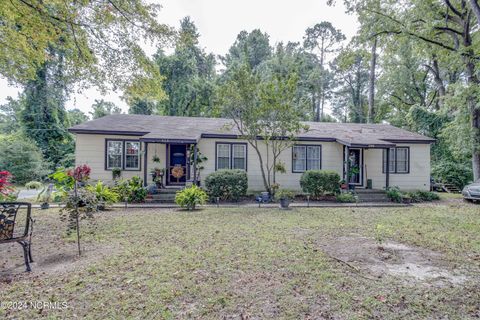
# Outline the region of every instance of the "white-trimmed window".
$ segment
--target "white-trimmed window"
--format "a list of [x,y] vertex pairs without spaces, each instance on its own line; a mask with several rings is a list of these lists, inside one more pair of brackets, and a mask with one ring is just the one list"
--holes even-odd
[[216,169],[236,169],[247,170],[247,145],[242,143],[216,143]]
[[[394,148],[390,148],[389,159],[389,173],[409,173],[409,147],[398,147]],[[386,154],[387,150],[385,148],[383,151],[383,172],[386,173],[386,158],[387,158]]]
[[239,169],[246,170],[246,151],[247,145],[243,144],[232,144],[232,153],[233,157],[232,164],[232,169]]
[[139,170],[140,168],[140,142],[132,141],[126,141],[125,144],[125,170]]
[[106,168],[109,169],[118,168],[122,168],[123,148],[123,141],[116,141],[109,140],[107,143]]
[[230,144],[217,144],[217,169],[230,169]]
[[297,145],[292,146],[292,172],[303,172],[307,170],[321,170],[321,146]]
[[139,141],[119,140],[108,140],[107,138],[106,143],[105,168],[107,170],[111,170],[115,168],[119,168],[123,170],[139,171],[141,169],[140,150],[141,146]]

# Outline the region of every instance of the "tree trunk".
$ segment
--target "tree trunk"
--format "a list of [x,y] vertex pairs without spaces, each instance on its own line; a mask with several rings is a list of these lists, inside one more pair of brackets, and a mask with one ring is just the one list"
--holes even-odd
[[[469,109],[471,121],[472,137],[472,165],[474,180],[480,179],[480,108],[474,96],[470,96],[467,101]],[[466,60],[467,82],[470,87],[476,87],[480,85],[480,82],[478,78],[475,73],[475,65],[471,58],[466,57],[465,60]]]
[[374,37],[374,38],[371,50],[370,72],[369,77],[369,81],[368,104],[368,117],[367,122],[369,123],[373,123],[375,118],[375,109],[374,105],[375,91],[375,79],[376,61],[377,57],[376,53],[377,43],[377,37]]
[[262,177],[264,185],[265,188],[267,192],[271,193],[271,189],[269,184],[268,183],[265,171],[263,160],[263,158],[260,151],[256,145],[252,143],[250,143],[256,152],[258,156],[259,160]]

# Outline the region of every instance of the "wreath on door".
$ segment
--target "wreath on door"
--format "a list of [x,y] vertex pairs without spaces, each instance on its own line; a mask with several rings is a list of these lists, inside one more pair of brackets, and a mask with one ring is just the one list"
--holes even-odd
[[174,166],[172,169],[172,176],[177,179],[177,181],[184,176],[184,170],[182,166]]

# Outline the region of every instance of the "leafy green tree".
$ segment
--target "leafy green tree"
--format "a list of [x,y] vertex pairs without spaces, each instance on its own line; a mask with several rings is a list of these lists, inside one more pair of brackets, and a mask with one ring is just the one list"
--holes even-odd
[[139,114],[150,115],[154,113],[154,107],[155,107],[153,103],[145,100],[135,99],[132,103],[129,109],[128,113],[131,114]]
[[230,76],[220,88],[220,96],[224,110],[223,111],[232,121],[231,126],[238,131],[243,138],[247,140],[255,151],[259,160],[264,185],[266,190],[273,194],[276,181],[276,166],[281,153],[292,145],[296,136],[309,129],[300,122],[301,115],[294,107],[298,78],[296,74],[281,75],[277,74],[267,79],[263,79],[251,69],[249,65],[245,64],[231,70]]
[[317,24],[312,27],[307,28],[304,38],[304,48],[309,51],[317,55],[320,74],[318,75],[319,83],[316,103],[316,109],[314,121],[319,121],[323,117],[325,101],[327,97],[327,90],[331,82],[332,77],[330,76],[326,67],[327,59],[328,55],[338,50],[341,42],[345,40],[345,37],[339,29],[334,28],[330,22],[323,21],[323,22]]
[[168,98],[158,103],[158,113],[167,115],[188,116],[208,116],[214,114],[213,94],[215,86],[215,80],[216,76],[215,69],[216,62],[213,54],[208,54],[198,45],[199,33],[191,18],[187,17],[182,20],[178,38],[175,45],[175,52],[171,55],[166,55],[161,49],[156,53],[155,60],[161,73],[165,78],[162,85],[163,90],[167,93]]
[[102,99],[98,100],[99,99],[95,99],[95,101],[91,108],[93,109],[90,113],[93,119],[97,119],[103,117],[107,115],[116,114],[121,114],[122,110],[112,102],[106,101]]
[[13,135],[0,136],[0,169],[10,171],[13,176],[13,182],[23,184],[29,181],[43,179],[48,173],[48,166],[42,156],[40,149],[27,137],[17,134],[11,134]]
[[39,67],[49,63],[51,56],[47,53],[53,44],[65,53],[64,60],[69,67],[64,70],[66,78],[80,79],[104,87],[109,83],[118,88],[128,88],[137,94],[144,94],[143,89],[148,87],[150,96],[164,96],[160,86],[161,76],[153,63],[148,59],[138,43],[143,42],[163,43],[173,32],[170,28],[158,22],[156,17],[160,6],[150,4],[143,0],[115,1],[94,1],[52,0],[37,1],[31,0],[0,1],[0,39],[2,39],[2,50],[0,50],[0,74],[12,81],[24,84],[36,78]]
[[272,49],[269,42],[269,37],[267,33],[263,33],[258,28],[250,32],[245,31],[241,31],[237,36],[236,40],[229,50],[225,57],[222,58],[222,62],[227,67],[227,71],[237,65],[242,65],[246,63],[253,69],[256,68],[271,57],[272,53]]
[[89,118],[84,112],[80,110],[75,108],[67,111],[67,116],[69,125],[72,126],[80,124],[85,122],[89,120]]
[[36,78],[27,82],[24,93],[25,95],[25,106],[21,113],[21,119],[22,129],[26,136],[36,143],[40,149],[45,159],[53,165],[57,165],[65,155],[73,152],[73,137],[67,132],[68,122],[67,113],[65,109],[65,102],[67,94],[66,84],[62,75],[65,68],[62,52],[55,50],[51,48],[50,52],[55,58],[46,63],[37,70]]
[[0,105],[0,134],[10,134],[20,130],[21,126],[21,112],[24,107],[24,96],[20,95],[18,99],[16,100],[11,97],[7,97],[7,103]]
[[333,106],[332,111],[336,118],[344,122],[349,122],[362,123],[367,121],[367,86],[369,78],[368,53],[363,50],[358,50],[346,49],[337,56],[332,64],[333,71],[336,76],[336,81],[335,102]]

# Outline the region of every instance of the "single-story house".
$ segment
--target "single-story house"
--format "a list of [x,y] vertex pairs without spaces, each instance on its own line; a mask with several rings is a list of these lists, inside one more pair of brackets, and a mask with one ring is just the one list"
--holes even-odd
[[[146,185],[152,183],[151,170],[158,166],[166,170],[164,184],[174,186],[182,185],[198,176],[191,160],[200,153],[208,159],[202,165],[199,180],[204,180],[207,175],[219,169],[241,169],[247,171],[250,191],[264,190],[258,157],[252,146],[238,134],[230,119],[121,114],[107,116],[77,125],[69,129],[76,137],[76,164],[89,164],[92,170],[90,178],[112,181],[112,169],[121,168],[121,177],[128,178],[135,176],[141,177]],[[348,165],[358,167],[357,173],[350,177],[350,181],[360,187],[365,187],[370,179],[374,189],[383,189],[389,186],[396,186],[406,190],[428,190],[430,186],[430,145],[436,140],[386,124],[369,124],[306,122],[310,129],[297,137],[293,145],[281,153],[280,160],[285,166],[287,173],[277,173],[277,181],[282,188],[300,190],[299,180],[304,171],[320,169],[334,170],[347,181]]]

